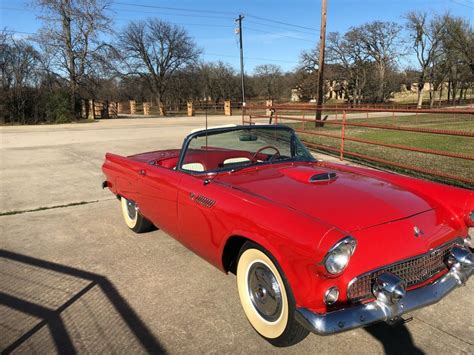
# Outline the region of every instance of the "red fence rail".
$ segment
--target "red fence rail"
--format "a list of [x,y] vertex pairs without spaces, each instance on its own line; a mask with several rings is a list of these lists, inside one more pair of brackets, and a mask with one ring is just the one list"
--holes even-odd
[[[349,150],[347,148],[346,142],[353,142],[367,146],[375,146],[426,155],[457,159],[470,163],[474,162],[474,154],[463,151],[462,147],[456,151],[443,150],[436,147],[428,147],[412,146],[379,140],[351,136],[346,133],[348,128],[361,128],[369,130],[411,132],[417,134],[453,137],[461,137],[458,139],[474,138],[474,130],[444,129],[442,122],[451,123],[450,116],[464,119],[459,123],[470,122],[474,117],[474,110],[469,107],[465,108],[415,109],[383,107],[377,108],[321,106],[302,104],[294,105],[284,104],[271,106],[259,105],[253,105],[245,107],[243,118],[243,123],[252,124],[262,120],[276,124],[289,121],[291,123],[296,124],[295,131],[302,134],[302,140],[308,147],[338,154],[341,161],[346,156],[381,165],[402,169],[445,180],[470,187],[474,186],[474,163],[472,167],[473,171],[470,175],[463,176],[425,166],[420,167],[409,163],[391,160],[387,158]],[[441,123],[441,128],[419,127],[418,122],[423,116],[428,117],[437,116],[434,121],[424,121],[424,124]],[[323,137],[338,142],[337,146],[312,142],[308,137]],[[387,117],[372,117],[373,119],[390,120],[388,124],[384,122],[371,122],[370,116],[376,114],[387,113]],[[401,117],[407,118],[414,117],[409,126],[396,123],[397,119]],[[315,120],[315,114],[318,109],[326,115],[326,120],[321,121]],[[340,132],[332,130],[325,131],[324,127],[331,127],[340,126]],[[350,114],[359,114],[366,113],[365,117],[350,117]],[[469,144],[474,147],[474,139]],[[328,113],[333,113],[331,118]],[[342,119],[338,118],[341,113]],[[399,113],[399,117],[394,116]],[[366,122],[357,122],[362,120]]]

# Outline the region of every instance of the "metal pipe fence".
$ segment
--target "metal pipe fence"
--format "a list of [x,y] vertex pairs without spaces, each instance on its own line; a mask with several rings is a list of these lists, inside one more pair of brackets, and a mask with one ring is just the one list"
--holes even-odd
[[[284,123],[292,126],[306,145],[310,148],[338,156],[343,161],[346,157],[370,164],[465,187],[474,188],[474,111],[471,107],[459,108],[416,109],[394,108],[390,105],[381,107],[353,107],[319,106],[308,104],[282,104],[273,106],[251,105],[244,108],[243,124],[256,124],[260,122],[276,124]],[[324,120],[315,120],[317,110],[323,111]]]

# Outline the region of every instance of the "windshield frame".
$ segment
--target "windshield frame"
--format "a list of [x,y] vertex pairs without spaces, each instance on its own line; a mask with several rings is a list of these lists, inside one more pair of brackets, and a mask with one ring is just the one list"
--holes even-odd
[[[285,125],[237,125],[232,127],[223,127],[213,128],[205,130],[205,129],[193,132],[186,137],[183,143],[176,168],[176,170],[185,173],[195,175],[205,175],[244,169],[248,167],[252,167],[275,164],[277,163],[300,162],[314,162],[316,160],[304,145],[303,145],[293,129]],[[290,159],[260,162],[236,167],[221,168],[213,170],[201,171],[192,171],[181,168],[185,159],[186,153],[192,140],[197,137],[202,137],[214,135],[235,131],[244,130],[249,130],[256,129],[283,130],[288,131],[301,146],[308,155],[308,159],[298,159],[296,156]]]

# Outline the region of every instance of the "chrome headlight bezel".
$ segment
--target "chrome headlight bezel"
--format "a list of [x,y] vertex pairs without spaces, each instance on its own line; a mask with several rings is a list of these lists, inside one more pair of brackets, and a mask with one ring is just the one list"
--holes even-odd
[[468,226],[469,227],[474,227],[474,210],[471,210],[466,216],[466,223]]
[[357,244],[357,240],[350,236],[347,236],[339,241],[331,247],[324,257],[323,262],[324,267],[327,273],[333,276],[338,275],[346,269],[349,264],[351,258],[355,251]]

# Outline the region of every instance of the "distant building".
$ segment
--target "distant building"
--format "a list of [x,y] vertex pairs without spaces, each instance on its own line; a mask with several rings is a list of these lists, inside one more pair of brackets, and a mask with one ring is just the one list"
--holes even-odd
[[[348,83],[346,80],[325,80],[325,99],[346,100],[346,94]],[[300,88],[292,88],[291,91],[291,102],[298,102],[302,101],[302,96]],[[315,97],[311,97],[309,102],[316,102]]]

